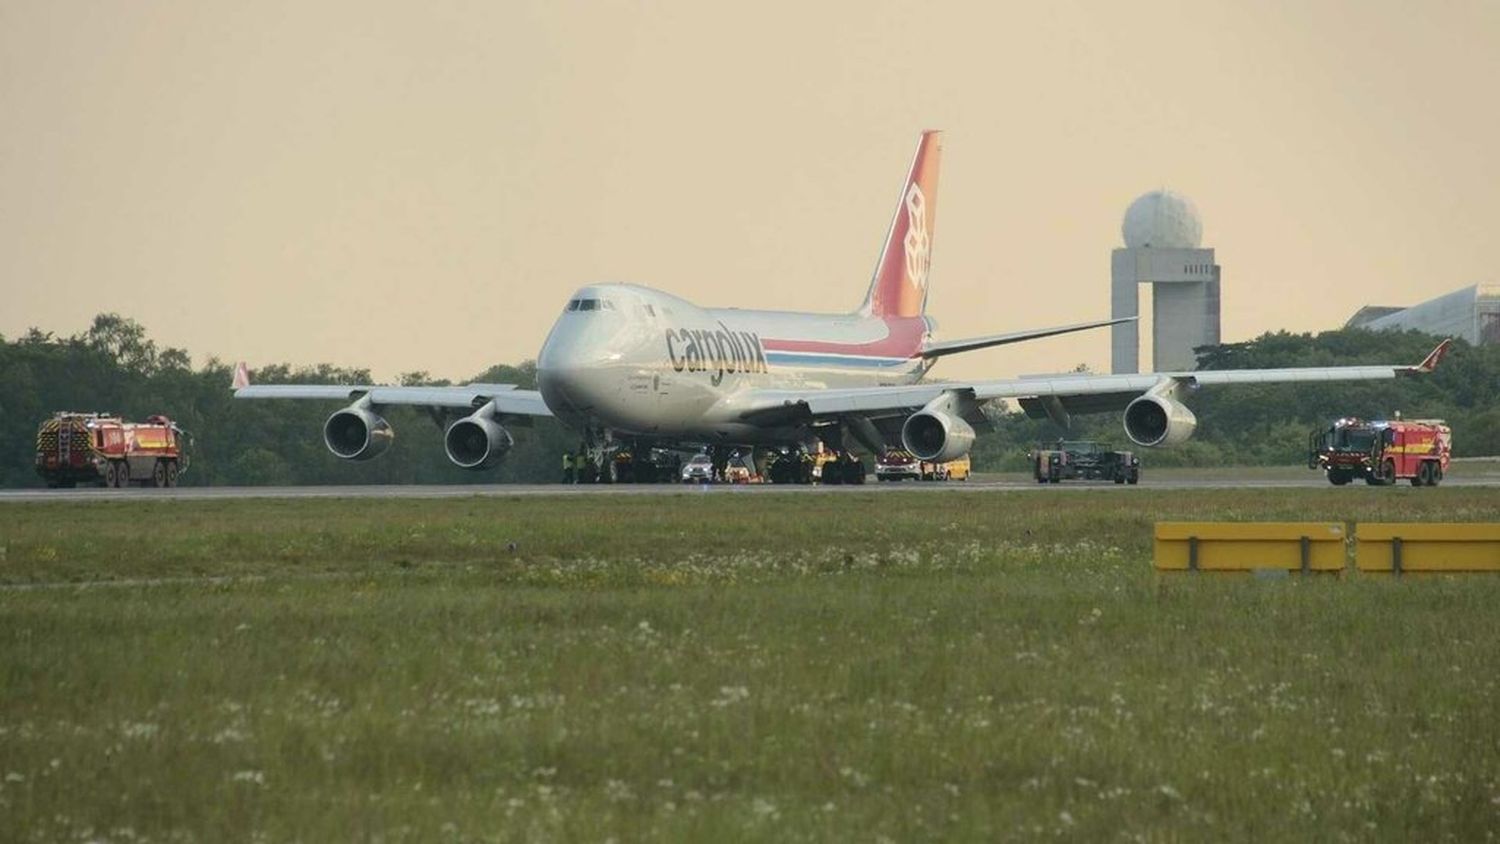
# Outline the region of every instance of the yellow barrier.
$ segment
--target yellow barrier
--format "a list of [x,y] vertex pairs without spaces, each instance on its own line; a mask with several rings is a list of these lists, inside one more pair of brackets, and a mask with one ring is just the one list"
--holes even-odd
[[1154,561],[1156,569],[1164,571],[1232,571],[1279,570],[1309,572],[1342,571],[1346,566],[1345,529],[1343,523],[1299,522],[1226,523],[1220,522],[1160,522],[1155,525]]
[[1355,533],[1357,566],[1360,571],[1372,573],[1432,572],[1500,572],[1500,524],[1488,523],[1358,523]]

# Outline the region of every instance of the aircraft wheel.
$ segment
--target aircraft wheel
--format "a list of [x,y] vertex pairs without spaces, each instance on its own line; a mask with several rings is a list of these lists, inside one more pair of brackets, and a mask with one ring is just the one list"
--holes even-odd
[[864,463],[860,460],[851,460],[846,463],[845,473],[845,483],[850,484],[861,485],[866,482],[866,473]]

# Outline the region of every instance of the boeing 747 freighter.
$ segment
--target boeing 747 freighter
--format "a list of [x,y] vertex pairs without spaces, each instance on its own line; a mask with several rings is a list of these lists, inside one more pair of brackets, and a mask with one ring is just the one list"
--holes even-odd
[[965,455],[986,421],[980,405],[994,399],[1015,399],[1026,412],[1067,426],[1073,414],[1123,412],[1124,431],[1134,443],[1153,448],[1189,439],[1197,423],[1181,397],[1201,387],[1247,383],[1385,379],[1430,371],[1448,349],[1446,340],[1419,364],[1045,377],[932,383],[923,379],[938,359],[947,355],[1110,325],[1121,320],[1105,320],[945,342],[934,339],[934,322],[925,314],[941,152],[939,132],[922,133],[864,302],[846,315],[701,307],[667,292],[630,284],[592,284],[573,293],[538,352],[536,391],[500,383],[441,387],[289,385],[249,385],[243,366],[236,372],[236,398],[337,400],[351,403],[330,415],[322,431],[328,448],[340,458],[365,461],[389,447],[394,433],[380,414],[386,406],[424,406],[444,424],[446,456],[461,469],[482,469],[496,465],[514,443],[506,425],[538,416],[553,416],[581,434],[601,468],[615,468],[614,451],[624,445],[637,457],[656,447],[707,447],[722,456],[734,449],[773,448],[777,454],[796,454],[819,442],[843,456],[834,471],[852,483],[864,479],[864,464],[852,453],[856,444],[874,455],[899,445],[922,460],[941,462]]

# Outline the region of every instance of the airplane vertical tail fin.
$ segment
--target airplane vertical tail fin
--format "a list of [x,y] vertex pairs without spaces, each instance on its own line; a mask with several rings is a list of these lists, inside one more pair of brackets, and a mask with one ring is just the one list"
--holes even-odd
[[911,317],[921,315],[925,309],[932,240],[934,230],[939,168],[941,155],[941,134],[936,129],[923,132],[897,204],[870,287],[860,311],[862,315]]
[[232,390],[238,390],[250,386],[250,374],[246,363],[242,361],[237,363],[233,371],[231,387]]

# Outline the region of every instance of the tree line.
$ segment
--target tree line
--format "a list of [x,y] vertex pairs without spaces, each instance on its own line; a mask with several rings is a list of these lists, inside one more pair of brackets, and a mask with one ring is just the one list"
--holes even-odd
[[[139,323],[115,314],[101,314],[83,333],[61,338],[34,328],[15,340],[0,337],[0,487],[40,486],[33,464],[36,427],[58,410],[110,412],[134,420],[164,413],[193,435],[192,466],[182,479],[183,485],[274,485],[402,483],[549,482],[560,477],[561,453],[577,446],[577,436],[551,419],[536,419],[529,425],[510,425],[516,445],[499,468],[475,474],[452,467],[443,453],[442,430],[420,409],[390,407],[385,415],[398,435],[392,449],[372,461],[353,463],[333,457],[322,444],[321,429],[333,403],[296,401],[234,401],[230,394],[231,365],[213,358],[195,369],[186,350],[158,347]],[[1500,349],[1458,343],[1438,371],[1429,377],[1324,385],[1252,385],[1205,390],[1187,401],[1199,418],[1199,435],[1180,447],[1149,451],[1144,460],[1153,466],[1288,464],[1304,459],[1309,430],[1339,416],[1384,418],[1399,410],[1408,418],[1445,417],[1454,428],[1456,455],[1500,454]],[[1420,361],[1436,341],[1425,334],[1343,330],[1311,334],[1269,333],[1248,342],[1201,348],[1200,369],[1260,368]],[[1024,468],[1024,453],[1037,443],[1064,437],[1125,442],[1118,413],[1080,417],[1071,432],[1026,416],[1007,404],[994,413],[995,431],[980,435],[972,456],[978,471]],[[256,383],[372,383],[369,370],[284,364],[262,366],[255,374]],[[535,388],[535,362],[496,365],[460,382],[513,383],[523,388]],[[408,386],[453,383],[414,371],[397,379]]]

